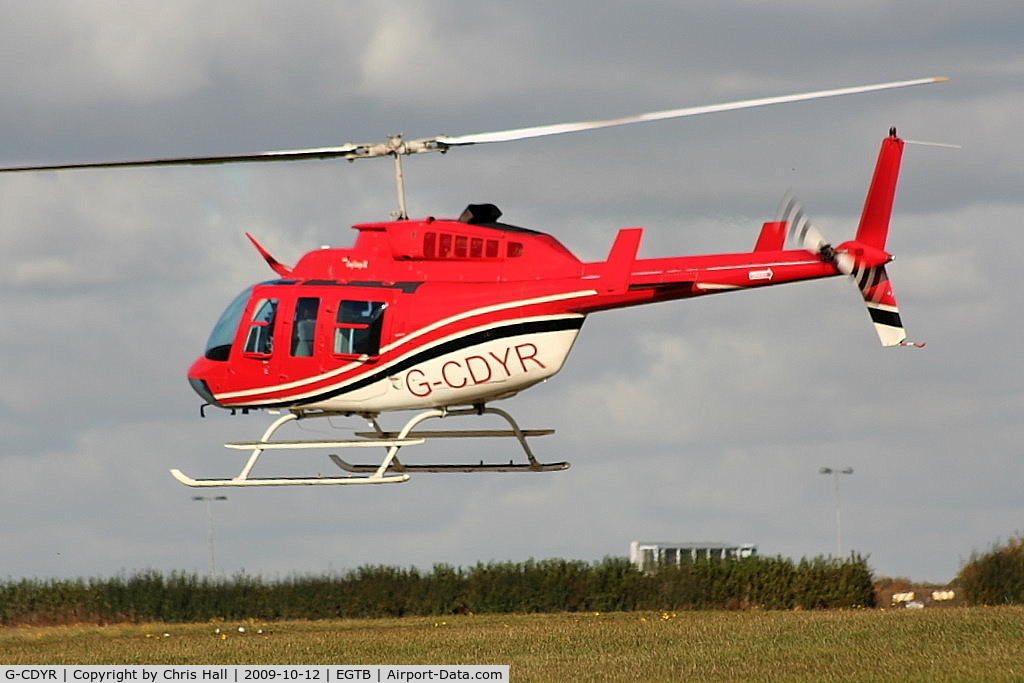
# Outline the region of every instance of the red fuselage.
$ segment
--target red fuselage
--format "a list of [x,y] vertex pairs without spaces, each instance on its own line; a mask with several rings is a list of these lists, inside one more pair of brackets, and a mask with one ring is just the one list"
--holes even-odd
[[[562,366],[587,314],[595,311],[846,274],[857,282],[883,345],[901,345],[905,335],[885,267],[892,257],[884,250],[903,147],[894,130],[883,141],[855,239],[833,247],[810,238],[810,224],[797,214],[788,222],[765,223],[751,252],[647,259],[637,259],[642,228],[620,229],[605,261],[583,263],[551,235],[497,222],[501,212],[491,205],[470,206],[459,220],[433,218],[355,225],[358,236],[352,248],[324,248],[307,254],[290,269],[256,246],[281,278],[250,287],[229,306],[213,330],[205,353],[189,370],[190,384],[207,402],[227,408],[280,408],[295,411],[376,414],[387,411],[478,405],[514,394],[555,374]],[[788,227],[806,248],[785,250]]]
[[552,236],[496,222],[429,219],[355,225],[359,237],[351,248],[326,248],[308,253],[282,278],[253,286],[227,310],[212,336],[206,353],[188,371],[192,386],[209,402],[227,408],[286,408],[375,414],[384,411],[477,404],[514,394],[559,371],[587,314],[601,310],[834,275],[836,267],[805,250],[783,250],[785,223],[766,223],[753,252],[637,260],[641,228],[620,230],[606,261],[582,263]]

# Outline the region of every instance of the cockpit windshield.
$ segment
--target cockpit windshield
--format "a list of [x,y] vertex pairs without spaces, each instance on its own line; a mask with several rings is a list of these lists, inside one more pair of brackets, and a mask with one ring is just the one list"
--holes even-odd
[[207,359],[218,361],[228,361],[231,347],[247,302],[254,288],[249,287],[235,298],[218,320],[213,329],[207,342],[205,353]]

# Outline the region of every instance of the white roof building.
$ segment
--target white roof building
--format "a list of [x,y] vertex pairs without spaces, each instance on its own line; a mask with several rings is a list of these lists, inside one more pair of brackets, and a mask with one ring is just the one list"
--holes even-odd
[[716,559],[737,559],[755,556],[758,550],[754,544],[735,544],[716,542],[672,542],[650,541],[632,541],[630,545],[630,560],[640,571],[649,571],[663,565],[678,565],[686,561],[692,561]]

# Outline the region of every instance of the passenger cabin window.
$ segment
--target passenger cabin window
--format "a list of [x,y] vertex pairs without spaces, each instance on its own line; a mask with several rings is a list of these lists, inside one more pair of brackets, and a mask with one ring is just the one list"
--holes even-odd
[[353,301],[340,301],[336,320],[333,350],[335,354],[376,356],[379,352],[384,310],[388,304],[381,302]]
[[260,299],[255,306],[246,339],[244,349],[245,353],[264,355],[269,355],[273,349],[273,329],[278,303],[278,299]]
[[302,297],[297,300],[293,322],[291,345],[291,356],[296,357],[311,357],[314,353],[314,340],[320,299],[311,297]]

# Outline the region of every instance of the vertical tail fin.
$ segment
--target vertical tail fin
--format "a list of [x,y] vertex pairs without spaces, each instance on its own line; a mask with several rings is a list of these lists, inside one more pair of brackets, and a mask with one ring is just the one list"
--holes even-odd
[[[883,140],[875,170],[870,184],[853,246],[862,251],[878,250],[885,257],[885,248],[901,162],[904,141],[896,136],[896,128],[891,128],[888,137]],[[884,263],[874,265],[856,263],[851,275],[858,286],[880,340],[883,346],[924,346],[906,341],[906,334],[900,316],[896,299]]]
[[876,249],[884,250],[887,237],[902,155],[904,141],[896,136],[896,129],[891,127],[889,136],[883,140],[876,166],[866,198],[855,240]]
[[869,188],[855,239],[833,248],[810,222],[797,200],[789,194],[784,198],[776,220],[788,222],[791,239],[804,248],[832,264],[839,273],[850,275],[858,287],[880,340],[883,346],[924,346],[907,341],[894,293],[885,266],[892,258],[885,250],[904,143],[892,128],[883,142]]

